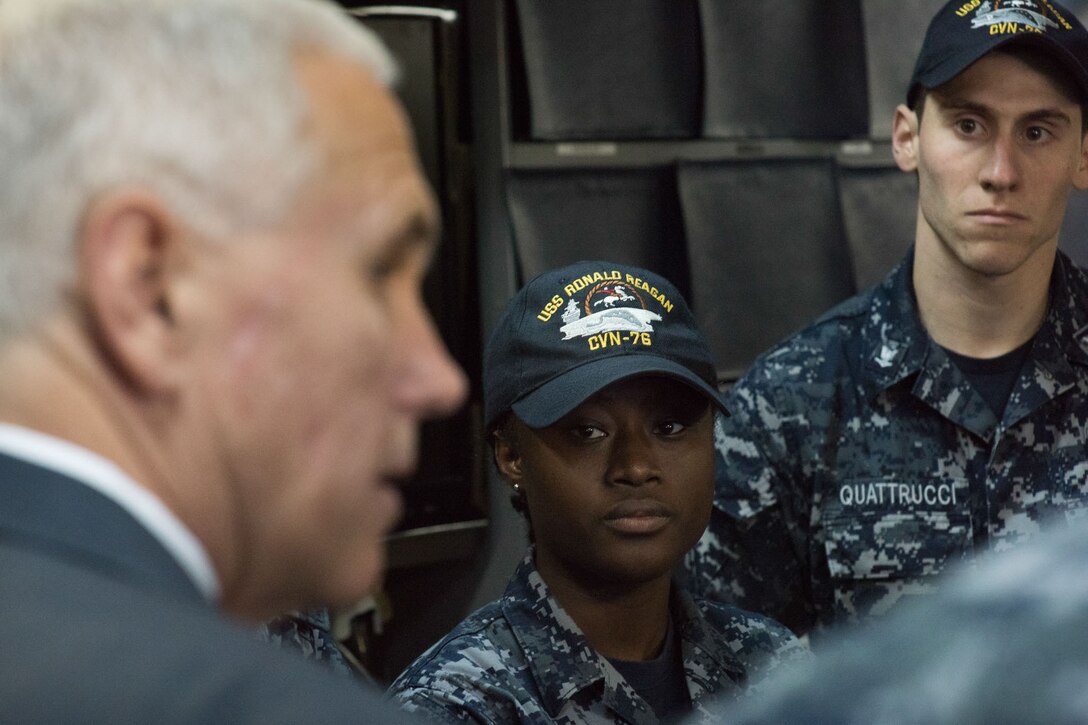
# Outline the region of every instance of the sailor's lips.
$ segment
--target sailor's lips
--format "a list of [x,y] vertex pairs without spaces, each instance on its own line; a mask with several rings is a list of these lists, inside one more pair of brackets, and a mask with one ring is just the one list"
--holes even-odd
[[1026,220],[1025,216],[1009,209],[998,207],[979,208],[968,213],[967,216],[973,220],[984,224],[995,225],[1008,225]]
[[660,502],[650,499],[626,499],[614,505],[606,514],[604,518],[605,525],[618,532],[628,534],[652,534],[665,527],[673,517],[672,511]]

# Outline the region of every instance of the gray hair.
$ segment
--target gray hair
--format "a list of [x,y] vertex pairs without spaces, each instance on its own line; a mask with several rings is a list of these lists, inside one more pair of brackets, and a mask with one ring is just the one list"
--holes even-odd
[[158,195],[180,219],[208,237],[220,240],[241,228],[276,225],[296,193],[320,165],[320,150],[305,133],[308,105],[294,68],[298,55],[309,50],[345,57],[367,68],[387,87],[395,81],[395,63],[379,41],[337,6],[325,0],[0,0],[0,342],[37,324],[58,304],[75,277],[75,241],[85,212],[95,197],[123,185],[137,185]]

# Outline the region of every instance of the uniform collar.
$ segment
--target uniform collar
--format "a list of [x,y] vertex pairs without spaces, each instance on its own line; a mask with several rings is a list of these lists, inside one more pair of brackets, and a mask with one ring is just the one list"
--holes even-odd
[[884,280],[871,290],[867,314],[861,330],[863,363],[876,392],[885,390],[916,374],[925,364],[929,337],[921,323],[911,277],[914,255],[913,247],[901,262]]
[[1065,254],[1059,251],[1056,258],[1051,281],[1047,316],[1037,338],[1034,353],[1039,364],[1056,378],[1065,378],[1069,373],[1071,365],[1088,365],[1088,273],[1073,264]]
[[1074,387],[1080,378],[1076,368],[1088,366],[1088,276],[1085,271],[1075,266],[1064,253],[1058,252],[1052,274],[1047,315],[1036,337],[1028,364],[1033,366],[1028,375],[1022,375],[1006,410],[1003,423],[1010,426],[1029,414],[1041,405]]
[[675,582],[672,588],[672,606],[678,620],[688,693],[694,705],[698,705],[706,696],[712,695],[716,698],[738,694],[746,674],[746,667],[734,654],[733,646],[721,631],[711,626],[688,591]]
[[[871,401],[880,393],[899,386],[908,386],[913,394],[945,417],[988,440],[999,422],[942,349],[931,339],[921,323],[912,281],[914,252],[913,247],[904,260],[870,293],[869,310],[862,328],[862,362],[867,372],[867,396]],[[1075,267],[1063,253],[1058,252],[1051,278],[1047,316],[1037,334],[1028,365],[1035,365],[1019,382],[1004,417],[1004,425],[1012,425],[1050,399],[1069,389],[1078,380],[1072,365],[1088,365],[1088,314],[1083,291],[1088,288],[1084,271]],[[1070,284],[1074,275],[1079,278],[1077,284]]]
[[[615,668],[592,648],[579,628],[553,596],[534,565],[534,549],[530,548],[508,585],[499,604],[524,652],[534,654],[527,658],[529,670],[541,694],[544,707],[551,717],[558,717],[566,704],[582,691],[593,688],[606,706],[630,723],[655,723],[657,718],[644,701],[634,693]],[[672,605],[683,654],[686,681],[692,701],[697,702],[704,694],[725,692],[744,676],[744,667],[732,654],[732,650],[709,625],[690,596],[678,585],[674,585]],[[561,659],[551,656],[552,652],[558,653]]]
[[638,700],[646,712],[640,713],[617,702],[615,691],[622,679],[612,666],[590,646],[583,633],[552,595],[533,563],[535,550],[531,547],[507,587],[500,605],[523,651],[532,655],[528,657],[528,667],[541,694],[544,708],[555,719],[567,703],[584,690],[594,688],[599,692],[594,699],[604,699],[609,706],[621,705],[621,714],[630,722],[650,721],[646,718],[652,715],[645,704]]

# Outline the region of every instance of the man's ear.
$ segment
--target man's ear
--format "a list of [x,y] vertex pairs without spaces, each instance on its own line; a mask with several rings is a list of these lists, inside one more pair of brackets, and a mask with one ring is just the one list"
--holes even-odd
[[1082,133],[1080,153],[1078,159],[1078,165],[1073,178],[1073,186],[1079,190],[1084,190],[1088,189],[1088,133]]
[[493,435],[492,445],[495,464],[501,475],[512,484],[520,483],[522,476],[522,461],[518,447],[508,431],[497,430]]
[[896,109],[893,119],[892,138],[892,149],[894,158],[899,168],[907,173],[917,170],[918,160],[918,142],[919,120],[917,114],[901,103]]
[[178,266],[183,239],[183,231],[157,198],[141,190],[122,190],[103,197],[93,204],[84,217],[79,238],[79,282],[89,324],[102,353],[128,383],[143,393],[161,392],[172,386],[177,343],[171,307],[171,285]]

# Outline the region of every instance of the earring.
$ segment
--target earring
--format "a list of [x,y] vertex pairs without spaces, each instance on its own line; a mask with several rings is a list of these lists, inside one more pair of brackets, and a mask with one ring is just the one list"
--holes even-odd
[[520,493],[520,484],[516,483],[513,483],[512,486],[513,490],[517,493]]

